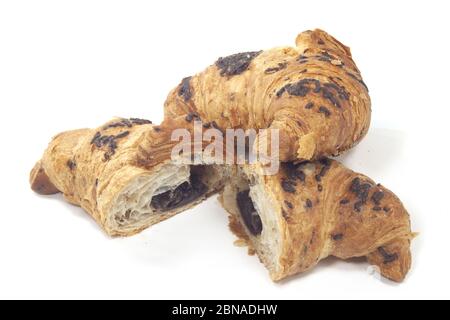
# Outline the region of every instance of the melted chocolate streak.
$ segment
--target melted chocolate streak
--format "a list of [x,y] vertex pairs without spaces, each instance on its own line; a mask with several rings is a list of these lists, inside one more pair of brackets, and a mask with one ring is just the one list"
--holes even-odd
[[205,194],[208,190],[207,186],[195,175],[191,175],[190,182],[185,182],[173,190],[170,190],[166,192],[153,197],[151,202],[151,206],[155,209],[163,212],[174,209],[179,208],[188,204],[196,200]]
[[238,193],[236,198],[239,209],[242,217],[247,228],[252,235],[256,236],[261,234],[263,228],[261,219],[257,213],[252,200],[249,194],[249,189]]

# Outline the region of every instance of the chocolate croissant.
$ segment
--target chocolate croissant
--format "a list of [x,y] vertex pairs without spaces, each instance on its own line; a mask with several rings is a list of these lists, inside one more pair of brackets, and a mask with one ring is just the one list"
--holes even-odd
[[371,104],[367,87],[363,81],[360,73],[352,58],[350,49],[325,32],[320,30],[302,32],[296,39],[296,47],[284,47],[261,51],[241,53],[218,59],[214,64],[201,73],[184,79],[169,95],[165,104],[165,120],[181,117],[201,119],[205,124],[211,124],[222,129],[232,128],[255,129],[279,129],[280,139],[280,161],[317,159],[324,156],[337,155],[358,143],[367,133],[371,116]]
[[232,176],[232,182],[226,186],[221,196],[221,202],[230,214],[230,228],[240,239],[250,246],[250,250],[255,251],[270,273],[273,280],[278,281],[292,275],[310,270],[321,260],[329,256],[347,259],[354,257],[367,257],[370,264],[377,266],[384,277],[399,282],[404,279],[411,265],[410,241],[415,235],[411,232],[409,216],[401,202],[392,192],[367,177],[349,170],[339,163],[325,158],[319,161],[296,164],[286,163],[282,165],[279,174],[272,176],[263,175],[263,167],[257,165],[239,167]]
[[[215,193],[223,187],[222,167],[184,164],[175,164],[171,159],[171,151],[173,147],[170,137],[171,132],[170,128],[152,125],[149,120],[133,119],[115,119],[96,129],[84,129],[60,133],[52,141],[41,159],[32,170],[30,178],[32,189],[41,194],[51,194],[62,192],[67,201],[86,210],[110,236],[129,236],[189,208]],[[176,126],[176,122],[169,125]]]

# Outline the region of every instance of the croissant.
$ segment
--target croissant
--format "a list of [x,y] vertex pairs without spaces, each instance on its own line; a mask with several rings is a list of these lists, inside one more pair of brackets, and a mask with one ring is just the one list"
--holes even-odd
[[[37,162],[30,175],[31,188],[38,193],[46,195],[62,192],[67,201],[86,210],[110,236],[130,236],[193,206],[221,189],[225,180],[222,177],[221,167],[215,166],[176,164],[171,160],[171,151],[174,143],[170,140],[171,128],[152,125],[149,120],[133,119],[115,119],[96,129],[83,129],[60,133],[51,142],[41,160]],[[176,122],[168,124],[176,127]]]
[[280,161],[317,159],[324,156],[337,155],[358,143],[367,133],[371,116],[371,104],[368,90],[357,67],[352,59],[350,49],[322,30],[301,32],[296,39],[296,47],[283,47],[262,51],[241,53],[218,59],[215,64],[195,76],[186,78],[174,89],[170,92],[165,103],[165,120],[179,117],[196,118],[222,129],[232,128],[255,129],[278,129],[280,140]]
[[278,281],[292,275],[310,270],[321,260],[329,256],[347,259],[354,257],[367,257],[370,264],[377,266],[384,277],[399,282],[405,278],[411,264],[410,242],[414,235],[411,231],[409,216],[401,202],[392,192],[363,175],[351,171],[338,162],[324,158],[316,162],[290,163],[282,164],[279,174],[271,176],[263,175],[264,169],[261,165],[241,166],[233,173],[231,181],[225,188],[220,197],[221,202],[230,214],[230,228],[245,244],[249,245],[251,252],[256,252],[260,259],[268,269],[273,280]]

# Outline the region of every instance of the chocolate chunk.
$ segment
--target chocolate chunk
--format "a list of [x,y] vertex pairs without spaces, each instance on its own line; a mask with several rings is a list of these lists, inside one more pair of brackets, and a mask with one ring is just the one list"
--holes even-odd
[[360,200],[363,204],[365,204],[367,200],[370,188],[372,187],[369,183],[365,183],[361,184],[361,180],[359,178],[355,178],[352,182],[350,187],[350,191],[354,193]]
[[[339,97],[340,98],[344,100],[349,100],[350,95],[345,89],[345,88],[334,83],[325,83],[324,85],[326,88],[335,90],[338,93]],[[328,99],[332,99],[329,101],[333,100],[333,104],[337,103],[339,106],[340,107],[339,101],[334,98],[336,97],[332,96],[329,96]],[[327,93],[327,95],[329,94],[331,93]]]
[[383,263],[386,264],[387,264],[391,263],[395,261],[399,258],[397,253],[393,253],[393,254],[388,253],[383,247],[379,247],[378,250],[378,251],[383,258],[384,259]]
[[319,80],[316,80],[314,81],[315,87],[313,91],[315,93],[321,93],[319,92],[323,89],[322,88],[321,84]]
[[101,133],[100,132],[96,132],[96,133],[92,139],[91,142],[91,144],[95,144],[95,146],[97,142],[101,136]]
[[296,171],[296,175],[299,180],[303,182],[305,182],[306,178],[306,174],[303,171],[299,170],[300,171]]
[[319,109],[319,113],[322,113],[327,117],[331,116],[331,112],[325,107],[324,106],[320,106]]
[[115,150],[116,150],[118,146],[116,140],[124,137],[128,135],[130,133],[127,131],[124,132],[116,136],[108,135],[102,136],[100,132],[96,133],[91,141],[91,144],[95,145],[99,149],[107,146],[108,150],[104,153],[104,160],[107,161],[115,154]]
[[162,129],[159,127],[155,126],[154,128],[153,126],[153,130],[156,132],[160,132]]
[[101,147],[107,145],[108,145],[113,141],[114,137],[109,135],[110,136],[102,136],[96,141],[96,145],[97,147]]
[[120,139],[125,137],[129,135],[130,133],[129,131],[125,131],[115,136],[115,139]]
[[336,235],[332,235],[332,239],[335,241],[339,241],[343,239],[344,235],[342,234],[334,234]]
[[296,174],[297,168],[295,164],[291,163],[287,163],[286,166],[286,175],[290,180],[294,180],[294,182],[297,178],[297,176]]
[[326,51],[322,51],[321,53],[323,57],[325,57],[332,60],[335,60],[335,57],[330,54],[330,53]]
[[357,192],[359,189],[360,183],[360,179],[358,178],[354,178],[356,179],[353,179],[350,187],[350,191],[355,192]]
[[383,210],[384,212],[388,213],[390,210],[390,208],[388,207],[384,207]]
[[328,170],[330,170],[330,166],[327,162],[320,170],[319,174],[317,176],[316,174],[316,179],[319,183],[321,181],[323,177],[327,174]]
[[314,91],[315,93],[318,89],[320,92],[320,83],[319,81],[315,79],[307,78],[308,79],[303,79],[293,84],[288,84],[281,88],[277,93],[277,97],[280,97],[284,92],[288,92],[290,95],[303,97],[307,95],[310,91],[311,90],[310,85],[314,84]]
[[190,79],[191,81],[192,77],[187,77],[182,80],[180,87],[178,91],[178,95],[182,97],[183,97],[184,101],[187,102],[191,99],[192,95],[190,84]]
[[321,192],[323,191],[323,187],[320,183],[318,186],[318,191]]
[[291,86],[289,85],[291,84],[288,84],[284,86],[279,90],[277,91],[276,95],[278,98],[281,97],[284,92],[286,92],[287,87]]
[[331,91],[325,88],[322,88],[322,93],[323,97],[331,102],[335,107],[340,108],[341,108],[341,104]]
[[284,202],[289,209],[293,209],[294,207],[291,202],[285,200]]
[[131,118],[129,119],[122,119],[119,121],[111,123],[105,126],[103,129],[106,130],[110,128],[125,127],[131,128],[134,125],[140,125],[151,124],[153,123],[149,120],[142,119],[136,118]]
[[361,185],[359,191],[357,192],[357,196],[365,203],[366,203],[371,185],[367,183]]
[[104,154],[104,161],[109,161],[114,153],[113,151],[109,151],[105,153]]
[[278,66],[276,67],[269,68],[265,70],[265,74],[272,74],[284,69],[287,67],[287,63],[285,62],[281,63],[278,63]]
[[123,119],[122,122],[123,126],[130,128],[134,125],[133,124],[129,119]]
[[311,200],[309,199],[307,199],[305,203],[305,208],[310,209],[313,207],[313,204]]
[[330,59],[326,57],[318,56],[320,57],[317,57],[318,60],[324,62],[331,62],[331,59]]
[[192,113],[188,113],[190,114],[186,115],[185,120],[188,122],[192,122],[193,118],[193,117]]
[[321,158],[319,161],[320,164],[326,167],[330,167],[332,163],[330,159],[326,158]]
[[291,95],[296,96],[305,97],[308,93],[310,89],[308,88],[304,82],[300,81],[299,83],[293,84],[286,88],[287,92]]
[[342,199],[340,202],[341,205],[345,205],[351,202],[349,201],[351,200],[346,199]]
[[314,103],[312,102],[310,102],[306,104],[305,109],[312,109],[314,107]]
[[377,205],[379,205],[381,201],[384,197],[384,192],[380,191],[376,191],[372,196],[372,198],[371,198],[373,202]]
[[296,165],[292,163],[287,163],[286,166],[286,174],[289,179],[293,181],[298,180],[299,180],[302,182],[304,182],[306,178],[306,176],[304,172],[298,169],[298,165]]
[[369,92],[369,88],[368,87],[362,79],[360,79],[355,75],[349,72],[347,72],[347,76],[348,75],[360,83],[367,91],[368,92]]
[[[338,84],[332,83],[325,83],[324,85],[326,88],[335,90],[338,94],[341,99],[345,100],[349,100],[350,95],[345,89],[345,87],[337,85]],[[333,79],[335,78],[330,78]]]
[[194,112],[190,112],[185,118],[186,121],[188,122],[192,122],[194,120],[198,120],[200,119],[200,115],[199,117],[198,113]]
[[252,235],[256,236],[261,234],[263,227],[261,219],[257,212],[255,208],[252,200],[249,194],[249,189],[238,193],[236,198],[238,207],[241,215],[247,228]]
[[295,193],[296,189],[296,183],[292,181],[284,179],[283,179],[281,183],[281,185],[284,191],[290,193]]
[[133,124],[129,119],[121,119],[120,121],[114,122],[107,125],[102,129],[106,130],[110,128],[125,127],[131,128]]
[[383,209],[381,207],[377,206],[376,206],[371,209],[374,211],[380,211]]
[[357,201],[354,205],[354,210],[357,212],[361,212],[361,210],[364,204],[364,202],[360,200],[361,201]]
[[67,165],[71,171],[76,168],[76,163],[72,160],[68,160],[67,163]]
[[139,125],[152,124],[152,121],[144,119],[134,118],[130,118],[130,122],[131,120],[132,124]]
[[333,89],[337,91],[338,93],[341,89],[341,88],[335,84],[333,83],[327,83],[323,84],[325,87]]
[[232,76],[240,74],[247,70],[252,60],[263,51],[259,51],[257,52],[247,52],[235,54],[224,58],[220,58],[216,61],[216,65],[220,70],[220,76]]
[[151,201],[151,205],[154,209],[159,210],[162,212],[169,211],[181,207],[190,203],[204,195],[208,190],[207,186],[201,181],[199,177],[191,172],[190,182],[185,182],[173,190],[170,190],[161,194],[154,196]]

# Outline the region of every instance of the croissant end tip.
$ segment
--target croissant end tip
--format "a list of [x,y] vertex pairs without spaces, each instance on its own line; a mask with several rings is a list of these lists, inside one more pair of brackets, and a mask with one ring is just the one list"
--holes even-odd
[[59,193],[59,191],[50,180],[42,166],[41,161],[38,161],[30,173],[30,181],[31,189],[37,193],[43,195],[49,195]]

